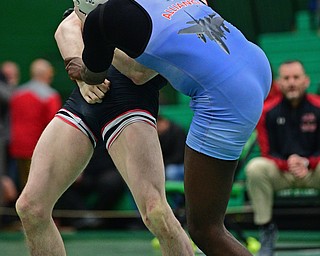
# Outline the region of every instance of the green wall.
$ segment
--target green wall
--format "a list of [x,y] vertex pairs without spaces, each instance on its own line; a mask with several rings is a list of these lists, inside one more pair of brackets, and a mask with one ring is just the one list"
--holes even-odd
[[67,0],[63,1],[59,0],[35,0],[31,1],[11,0],[1,2],[0,15],[0,62],[7,60],[12,60],[16,62],[20,65],[22,74],[22,82],[25,82],[29,77],[29,65],[34,59],[39,57],[48,59],[54,65],[56,75],[52,86],[60,91],[63,96],[67,95],[74,86],[72,82],[68,79],[66,72],[64,70],[64,65],[54,39],[54,32],[61,19],[63,12],[68,8],[73,6],[72,0]]
[[[73,5],[72,0],[35,0],[31,1],[11,0],[1,2],[0,15],[0,63],[6,60],[13,60],[20,64],[22,73],[22,82],[25,82],[29,76],[29,64],[36,58],[42,57],[48,59],[55,66],[56,74],[53,86],[59,90],[65,100],[74,85],[68,78],[60,55],[54,39],[54,32],[60,21],[62,14],[65,10]],[[221,14],[225,18],[241,29],[248,39],[256,42],[259,34],[262,33],[286,31],[292,29],[293,16],[297,9],[302,9],[306,8],[307,0],[209,0],[209,4]],[[174,90],[167,90],[169,94],[175,94]],[[177,95],[169,99],[176,99]]]

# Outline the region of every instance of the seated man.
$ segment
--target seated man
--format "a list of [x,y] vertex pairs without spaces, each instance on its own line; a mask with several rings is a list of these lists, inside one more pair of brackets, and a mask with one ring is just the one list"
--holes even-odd
[[[168,119],[163,116],[159,115],[157,125],[157,130],[161,147],[165,168],[166,181],[184,181],[184,167],[183,163],[184,159],[184,152],[186,137],[186,132],[182,127]],[[174,195],[171,201],[171,205],[174,209],[178,209],[184,206],[184,195],[178,194]]]
[[[0,207],[13,207],[18,196],[18,192],[16,187],[13,181],[10,177],[6,175],[2,175],[1,177],[0,175]],[[13,223],[16,219],[14,216],[4,214],[0,215],[0,227],[4,227],[8,226]]]
[[182,127],[166,118],[160,115],[159,114],[157,125],[157,130],[161,147],[165,167],[166,175],[166,180],[184,181],[183,180],[184,175],[183,170],[184,152],[186,137],[186,133]]
[[273,255],[273,249],[275,241],[277,237],[277,228],[272,219],[272,213],[274,192],[284,189],[291,188],[305,188],[307,187],[320,189],[320,126],[320,97],[315,95],[311,95],[305,92],[310,82],[303,65],[299,60],[283,62],[280,66],[278,84],[282,94],[274,99],[265,104],[262,116],[257,127],[258,135],[258,141],[260,145],[262,156],[254,158],[249,162],[246,169],[248,193],[252,203],[254,214],[254,223],[260,226],[260,238],[261,246],[260,255],[267,256]]

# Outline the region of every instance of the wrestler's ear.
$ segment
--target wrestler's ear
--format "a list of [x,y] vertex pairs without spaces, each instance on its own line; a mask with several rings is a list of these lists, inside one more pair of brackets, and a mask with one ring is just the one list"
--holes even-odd
[[62,19],[64,19],[70,15],[74,10],[74,8],[67,8],[69,9],[65,10],[62,16]]

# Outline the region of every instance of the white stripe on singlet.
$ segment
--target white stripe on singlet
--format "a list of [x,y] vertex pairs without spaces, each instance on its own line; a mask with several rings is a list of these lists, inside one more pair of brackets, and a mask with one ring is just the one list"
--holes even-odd
[[131,110],[124,113],[111,121],[104,126],[102,130],[102,134],[103,138],[104,138],[107,132],[114,127],[117,126],[117,128],[110,135],[106,142],[106,149],[109,150],[109,149],[112,144],[122,131],[124,128],[133,123],[138,122],[145,122],[150,125],[154,127],[156,127],[156,120],[149,112],[138,109],[134,110]]
[[[92,142],[94,147],[96,147],[96,143],[97,139],[92,132],[88,126],[83,122],[81,118],[66,109],[62,108],[54,115],[60,118],[67,123],[70,123],[77,128],[82,131],[85,135],[89,137],[89,138]],[[62,112],[65,112],[69,115],[67,115]]]

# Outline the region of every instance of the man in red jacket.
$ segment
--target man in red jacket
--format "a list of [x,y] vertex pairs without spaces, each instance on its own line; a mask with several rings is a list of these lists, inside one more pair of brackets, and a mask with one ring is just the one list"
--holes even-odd
[[10,117],[11,135],[9,147],[10,153],[13,158],[17,160],[19,176],[19,184],[21,191],[24,186],[27,179],[31,161],[32,154],[38,140],[42,132],[47,125],[62,105],[61,98],[58,92],[50,86],[54,75],[54,70],[50,62],[44,59],[35,59],[31,65],[30,70],[31,80],[19,87],[14,93],[10,101]]
[[300,61],[296,60],[283,62],[280,66],[278,84],[282,94],[265,103],[263,113],[257,127],[258,135],[258,140],[262,156],[254,158],[249,162],[246,169],[248,193],[252,203],[254,214],[254,220],[255,224],[260,226],[260,239],[261,245],[260,256],[269,256],[273,255],[273,249],[275,241],[277,237],[277,228],[275,224],[272,220],[273,196],[275,191],[290,188],[303,188],[307,187],[320,189],[320,96],[305,93],[308,87],[310,82],[303,65]]

